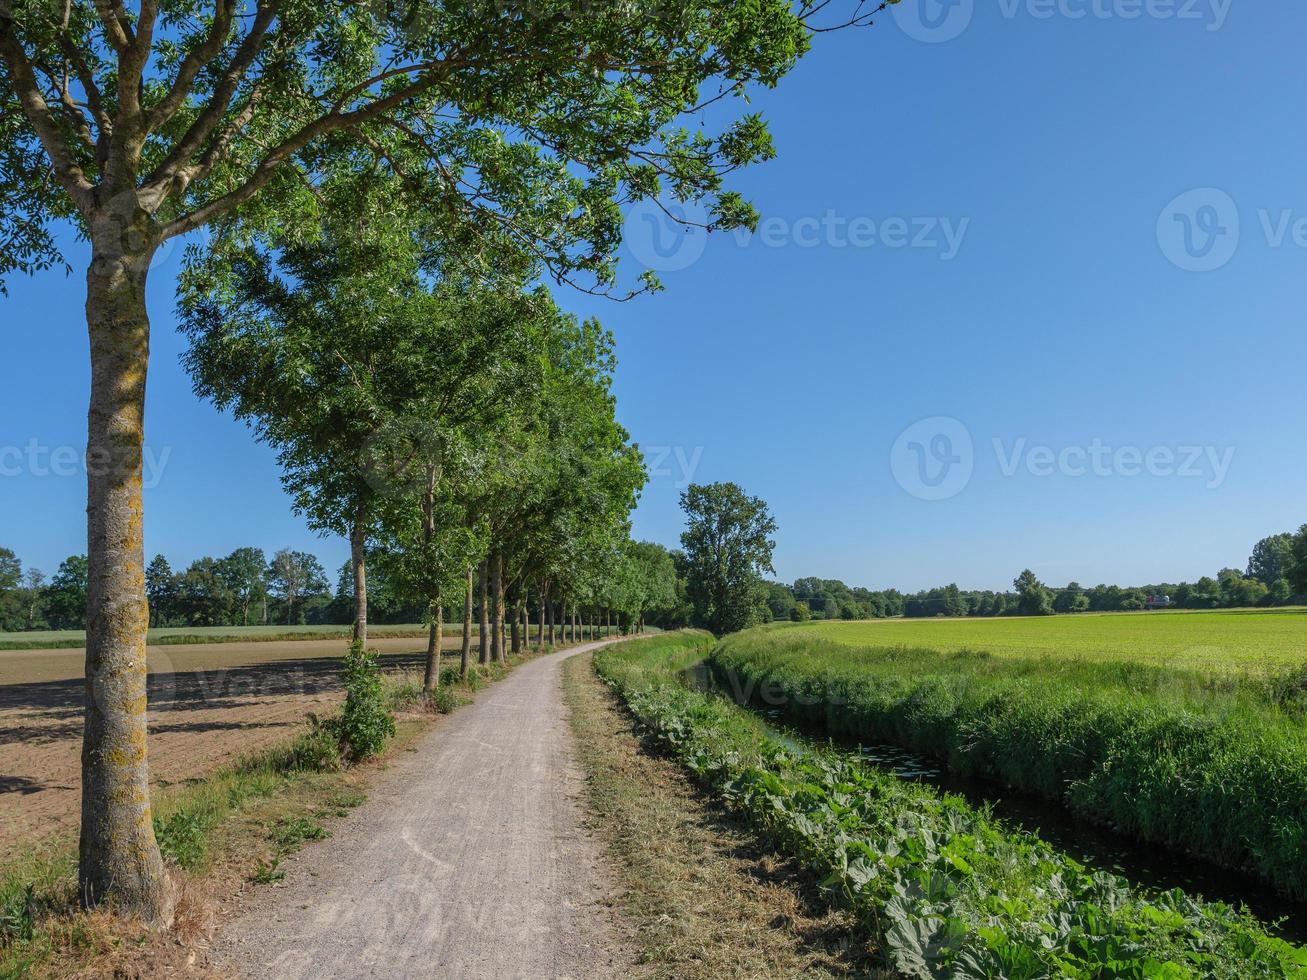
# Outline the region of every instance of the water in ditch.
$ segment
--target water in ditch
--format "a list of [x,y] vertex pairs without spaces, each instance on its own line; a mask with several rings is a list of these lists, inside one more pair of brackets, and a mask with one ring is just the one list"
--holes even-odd
[[[1054,803],[987,780],[957,775],[936,761],[890,744],[862,745],[829,740],[824,732],[817,738],[788,726],[781,709],[742,705],[765,722],[770,733],[785,743],[828,745],[857,756],[864,763],[902,779],[927,784],[962,797],[975,806],[988,806],[993,814],[1011,827],[1033,833],[1087,867],[1110,871],[1141,887],[1160,891],[1181,889],[1192,895],[1247,908],[1286,939],[1307,946],[1307,905],[1284,898],[1257,877],[1223,869],[1154,844],[1145,844],[1079,818]],[[730,695],[718,685],[705,662],[686,671],[681,678],[695,689]]]

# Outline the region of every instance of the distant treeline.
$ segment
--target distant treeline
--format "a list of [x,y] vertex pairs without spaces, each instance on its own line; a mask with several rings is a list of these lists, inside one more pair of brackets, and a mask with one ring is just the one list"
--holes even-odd
[[876,591],[851,586],[834,579],[800,578],[791,585],[768,583],[768,607],[774,619],[858,619],[902,617],[1041,615],[1060,613],[1133,611],[1147,609],[1149,597],[1169,597],[1171,608],[1194,609],[1240,608],[1296,604],[1307,601],[1307,524],[1294,533],[1281,533],[1264,538],[1255,545],[1244,572],[1231,567],[1191,583],[1160,583],[1129,587],[1102,584],[1087,588],[1074,581],[1061,588],[1047,586],[1026,570],[1014,582],[1012,591],[961,590],[956,583],[907,595],[895,589]]
[[[334,589],[320,560],[308,553],[283,548],[269,559],[259,547],[242,547],[223,557],[202,557],[176,572],[162,555],[156,555],[146,569],[146,589],[152,627],[266,625],[272,624],[305,625],[349,624],[353,615],[353,581],[348,562],[340,569]],[[42,570],[24,567],[11,550],[0,547],[0,631],[85,628],[87,556],[69,556],[48,580]],[[370,618],[377,623],[420,623],[425,611],[413,602],[396,600],[381,573],[374,573],[370,588]]]
[[[350,561],[342,564],[333,583],[317,556],[284,548],[268,558],[260,547],[241,547],[224,557],[203,556],[176,572],[165,557],[157,554],[147,565],[145,583],[152,627],[182,627],[288,625],[348,625],[354,618],[354,582]],[[626,542],[619,551],[604,593],[579,612],[602,620],[605,615],[618,624],[640,620],[650,626],[675,627],[688,623],[694,615],[686,587],[685,555],[650,542]],[[85,629],[87,593],[87,557],[70,555],[49,578],[39,568],[25,567],[12,550],[0,546],[0,632]],[[371,555],[368,577],[368,619],[375,624],[415,624],[427,621],[431,610],[392,578],[384,554]],[[443,617],[446,623],[461,622],[464,606],[462,592],[451,592]],[[539,612],[538,596],[528,597],[527,605],[533,616]]]
[[[1027,570],[1014,581],[1012,591],[963,590],[954,584],[914,593],[853,587],[835,579],[800,578],[791,585],[766,583],[766,614],[777,620],[994,616],[1143,610],[1150,596],[1167,596],[1173,608],[1208,609],[1286,605],[1307,602],[1307,527],[1267,537],[1255,544],[1244,572],[1230,567],[1191,583],[1161,583],[1131,587],[1111,585],[1048,587]],[[162,555],[154,556],[145,573],[152,626],[331,625],[351,623],[353,615],[353,579],[348,561],[340,568],[333,586],[321,562],[311,554],[284,548],[268,559],[262,549],[245,546],[222,558],[202,557],[176,572]],[[49,579],[36,568],[25,568],[11,550],[0,547],[0,632],[85,628],[87,557],[69,556]],[[686,592],[685,554],[650,543],[638,543],[634,555],[626,591],[638,592],[640,615],[651,625],[675,627],[695,620]],[[379,563],[369,574],[369,619],[377,624],[422,623],[428,610],[388,584],[384,563]],[[461,596],[448,610],[446,622],[462,615]],[[634,604],[615,597],[611,605],[619,609]]]

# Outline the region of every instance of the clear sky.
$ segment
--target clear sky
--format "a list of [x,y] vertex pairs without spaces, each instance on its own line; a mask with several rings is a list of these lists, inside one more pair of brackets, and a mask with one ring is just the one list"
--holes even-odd
[[[1208,0],[907,0],[871,29],[824,36],[790,79],[754,101],[773,126],[780,156],[737,180],[767,218],[756,237],[674,238],[639,213],[628,223],[627,272],[661,266],[667,292],[622,304],[561,292],[563,305],[600,318],[618,335],[620,416],[657,468],[634,520],[637,535],[675,545],[681,524],[676,495],[686,481],[734,480],[771,503],[780,527],[776,563],[780,579],[816,574],[870,587],[1002,587],[1027,565],[1052,584],[1191,579],[1243,561],[1256,538],[1307,522],[1304,294],[1307,289],[1307,77],[1301,53],[1307,6]],[[314,550],[333,569],[348,556],[344,541],[316,538],[291,512],[269,449],[191,394],[172,313],[176,254],[161,257],[150,285],[154,333],[148,420],[147,548],[179,564],[247,544]],[[0,310],[0,543],[50,573],[65,555],[84,550],[84,482],[75,460],[84,444],[87,360],[80,271],[12,281]]]

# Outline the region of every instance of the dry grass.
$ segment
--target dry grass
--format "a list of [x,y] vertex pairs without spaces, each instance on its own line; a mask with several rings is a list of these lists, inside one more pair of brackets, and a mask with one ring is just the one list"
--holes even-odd
[[622,890],[618,924],[640,956],[631,976],[703,980],[746,978],[877,976],[865,940],[847,913],[831,907],[806,873],[768,850],[755,835],[700,795],[673,761],[643,752],[627,715],[593,673],[588,655],[564,664],[565,690],[594,828],[605,845]]

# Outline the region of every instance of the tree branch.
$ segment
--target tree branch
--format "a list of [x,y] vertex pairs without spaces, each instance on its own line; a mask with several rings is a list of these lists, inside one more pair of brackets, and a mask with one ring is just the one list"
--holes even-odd
[[[267,30],[276,18],[284,0],[262,0],[253,24],[233,56],[232,60],[205,107],[173,149],[144,182],[145,186],[169,183],[180,164],[194,156],[220,123],[249,67],[262,49]],[[189,92],[188,86],[178,99],[178,108]],[[165,102],[174,95],[171,91]]]
[[26,52],[14,33],[11,7],[6,0],[0,6],[0,55],[8,70],[11,82],[26,115],[52,164],[56,176],[84,215],[88,213],[94,189],[79,166],[74,162],[71,151],[59,129],[41,92]]
[[163,239],[188,232],[202,226],[214,218],[230,211],[250,199],[274,177],[279,168],[298,152],[320,136],[358,126],[376,118],[434,87],[439,80],[439,75],[433,72],[417,81],[354,111],[343,113],[332,111],[309,123],[268,152],[244,184],[164,226],[162,234]]
[[177,77],[162,101],[147,113],[146,122],[147,132],[152,132],[172,118],[181,107],[190,94],[195,79],[203,68],[222,52],[231,28],[237,0],[218,0],[210,31],[202,43],[186,55],[178,69]]

